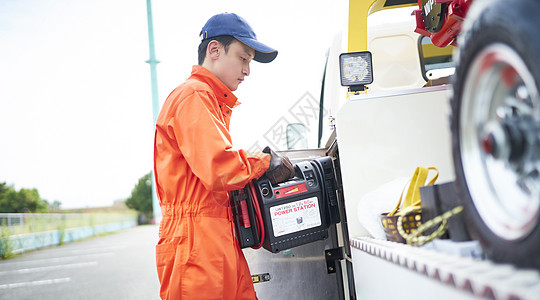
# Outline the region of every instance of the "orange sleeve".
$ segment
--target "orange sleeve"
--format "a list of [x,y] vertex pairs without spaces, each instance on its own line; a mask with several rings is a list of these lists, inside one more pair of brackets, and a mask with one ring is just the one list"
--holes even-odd
[[270,155],[262,153],[250,153],[246,151],[233,149],[230,134],[223,120],[222,112],[216,108],[216,100],[207,92],[196,91],[183,100],[176,109],[175,117],[170,120],[168,127],[173,129],[180,150],[193,172],[209,190],[218,191],[228,191],[242,188],[251,180],[259,177],[269,168]]

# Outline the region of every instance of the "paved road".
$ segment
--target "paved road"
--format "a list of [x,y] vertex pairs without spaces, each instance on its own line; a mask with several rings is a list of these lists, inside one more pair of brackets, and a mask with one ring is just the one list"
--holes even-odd
[[113,299],[148,300],[159,299],[159,284],[155,267],[155,248],[158,226],[148,225],[123,230],[116,233],[55,247],[40,250],[25,254],[10,260],[0,261],[0,299],[38,299],[42,300],[83,299],[102,300]]

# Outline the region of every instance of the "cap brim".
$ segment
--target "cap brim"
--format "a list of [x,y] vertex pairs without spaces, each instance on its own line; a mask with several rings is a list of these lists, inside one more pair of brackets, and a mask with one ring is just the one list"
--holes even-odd
[[264,63],[268,63],[272,61],[277,57],[278,51],[256,40],[250,38],[242,37],[234,37],[255,50],[255,55],[254,60],[258,62]]

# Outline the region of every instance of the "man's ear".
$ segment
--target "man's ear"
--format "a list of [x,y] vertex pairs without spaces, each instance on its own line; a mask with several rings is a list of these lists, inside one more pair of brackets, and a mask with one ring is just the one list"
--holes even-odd
[[206,56],[212,59],[213,60],[217,60],[219,56],[222,51],[221,49],[223,48],[221,44],[222,43],[217,42],[219,41],[211,40],[207,47],[207,51]]

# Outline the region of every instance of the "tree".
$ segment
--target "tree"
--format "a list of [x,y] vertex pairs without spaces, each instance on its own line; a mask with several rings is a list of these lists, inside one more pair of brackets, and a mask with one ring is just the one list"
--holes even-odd
[[0,199],[2,198],[3,194],[5,194],[9,188],[6,183],[7,182],[0,182]]
[[137,183],[133,189],[130,197],[126,201],[126,205],[130,208],[135,210],[139,212],[139,223],[146,223],[153,218],[152,193],[152,172],[149,173],[140,178]]
[[7,213],[44,213],[48,212],[48,204],[45,200],[41,199],[36,188],[30,189],[21,188],[18,192],[12,187],[3,182],[4,183],[0,183],[0,212]]
[[50,212],[60,212],[61,210],[61,202],[57,200],[54,200],[48,207]]

